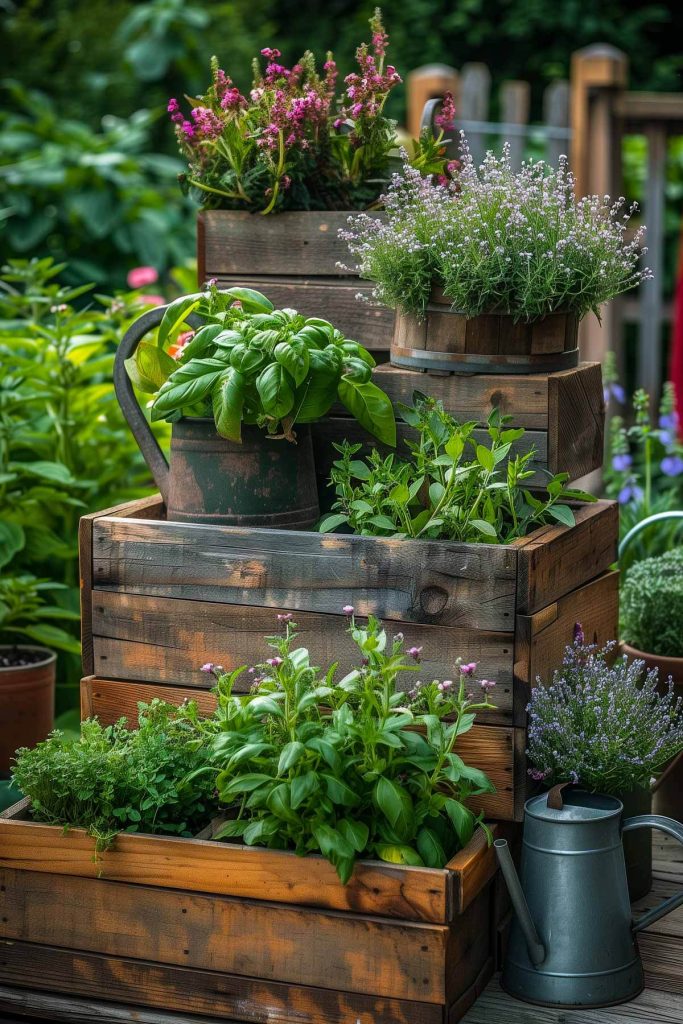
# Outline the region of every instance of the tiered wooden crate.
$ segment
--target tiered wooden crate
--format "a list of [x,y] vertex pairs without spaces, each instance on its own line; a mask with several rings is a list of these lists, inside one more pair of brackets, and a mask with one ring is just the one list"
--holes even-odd
[[[456,1024],[491,975],[505,903],[493,887],[494,855],[479,835],[441,871],[368,862],[359,866],[348,888],[341,886],[325,860],[213,842],[208,834],[193,840],[127,835],[98,857],[87,834],[36,824],[21,805],[0,820],[0,986],[42,990],[53,1017],[66,996],[86,1000],[92,1018],[109,1019],[94,998],[128,1006],[129,1020],[149,1007],[175,1014],[289,1024]],[[577,507],[575,527],[547,526],[510,545],[476,545],[211,526],[168,521],[158,495],[83,518],[80,529],[83,641],[82,713],[109,723],[125,714],[134,725],[138,702],[160,696],[177,703],[193,697],[204,711],[213,709],[212,680],[199,670],[207,660],[232,668],[264,658],[263,636],[274,632],[277,612],[292,611],[316,665],[340,661],[340,673],[352,665],[355,650],[345,635],[344,605],[352,604],[360,616],[373,613],[423,651],[422,678],[452,676],[457,657],[481,663],[481,674],[496,680],[495,710],[481,716],[457,748],[465,760],[487,771],[497,790],[473,805],[498,822],[520,822],[527,785],[525,754],[526,707],[532,683],[558,665],[577,620],[591,639],[610,640],[617,631],[616,505],[604,501]],[[376,370],[394,402],[409,401],[414,389],[440,397],[454,416],[484,424],[493,406],[510,413],[537,450],[539,468],[581,476],[601,463],[603,410],[599,366],[585,365],[563,373],[531,377],[446,377],[387,367]],[[317,426],[317,450],[323,476],[330,464],[331,441],[354,435],[355,423],[339,414]]]

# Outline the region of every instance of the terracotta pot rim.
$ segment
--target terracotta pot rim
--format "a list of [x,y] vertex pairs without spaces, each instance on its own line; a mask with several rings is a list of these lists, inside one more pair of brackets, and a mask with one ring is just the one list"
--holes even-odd
[[0,652],[17,650],[22,651],[44,652],[46,656],[43,660],[33,663],[29,665],[0,667],[0,677],[5,673],[14,673],[21,672],[28,673],[33,670],[41,668],[57,660],[57,652],[41,645],[19,644],[2,644],[0,647]]
[[680,668],[683,675],[683,657],[667,655],[643,651],[631,645],[624,641],[620,641],[620,646],[623,653],[627,653],[632,657],[647,661],[654,661],[658,659],[663,662],[671,662]]

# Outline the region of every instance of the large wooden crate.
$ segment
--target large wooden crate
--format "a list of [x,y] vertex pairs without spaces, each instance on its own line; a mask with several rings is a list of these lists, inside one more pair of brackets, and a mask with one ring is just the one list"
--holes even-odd
[[[376,614],[412,645],[423,647],[422,678],[447,678],[453,674],[456,657],[480,663],[480,673],[496,681],[495,710],[479,716],[472,761],[485,770],[497,770],[500,789],[485,810],[496,818],[521,820],[527,777],[524,757],[526,709],[531,684],[558,664],[576,621],[581,621],[588,636],[603,641],[617,636],[617,580],[608,570],[616,557],[617,507],[605,501],[577,508],[575,527],[547,526],[510,545],[471,545],[437,541],[409,541],[274,530],[206,526],[165,521],[162,501],[157,496],[84,518],[80,528],[84,672],[96,680],[94,691],[112,716],[129,711],[136,694],[150,693],[138,684],[207,690],[213,681],[198,670],[206,660],[221,663],[228,669],[261,660],[267,651],[261,638],[276,629],[276,612],[292,611],[316,665],[340,661],[340,672],[352,666],[356,649],[345,635],[344,605],[352,604],[359,615]],[[128,686],[105,687],[107,680]]]
[[393,310],[359,301],[356,297],[359,293],[369,298],[373,286],[339,265],[352,263],[346,244],[338,238],[338,230],[346,227],[350,212],[288,212],[266,217],[239,211],[211,210],[198,214],[198,275],[201,283],[215,277],[220,286],[246,285],[263,291],[277,307],[292,307],[307,315],[328,319],[349,337],[359,341],[382,358],[388,358],[394,322]]
[[217,842],[125,834],[117,837],[111,850],[95,856],[94,842],[85,832],[31,822],[25,801],[0,816],[0,913],[3,925],[0,947],[0,985],[39,989],[239,1020],[310,1024],[448,1024],[460,1018],[492,972],[491,881],[496,870],[494,853],[481,832],[442,870],[365,862],[358,865],[348,886],[342,886],[326,860]]

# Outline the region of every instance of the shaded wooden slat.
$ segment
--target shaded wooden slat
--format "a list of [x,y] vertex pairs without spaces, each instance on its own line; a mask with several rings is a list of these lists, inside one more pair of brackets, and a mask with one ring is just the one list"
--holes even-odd
[[[501,121],[511,125],[527,125],[529,120],[531,87],[528,82],[520,80],[509,80],[502,83],[500,93]],[[523,135],[514,133],[506,139],[509,145],[510,159],[513,170],[518,171],[521,166],[524,155],[525,140]]]
[[554,129],[567,129],[569,124],[569,83],[565,80],[557,79],[550,83],[543,92],[543,116],[546,127],[552,130],[546,136],[546,159],[550,166],[557,167],[561,155],[567,155],[569,142],[568,138],[557,137],[552,131]]
[[[389,352],[394,322],[394,311],[370,302],[373,285],[357,279],[305,278],[274,276],[239,275],[232,277],[218,274],[216,279],[220,288],[228,288],[238,285],[254,288],[266,294],[277,308],[294,308],[306,316],[315,316],[329,320],[348,337],[357,340],[376,355]],[[365,296],[367,301],[357,299],[358,294]]]
[[547,526],[513,543],[519,558],[517,601],[517,614],[532,614],[604,572],[616,561],[618,532],[618,506],[615,502],[603,500],[575,508],[576,525],[571,528],[560,526]]
[[[215,680],[199,670],[208,661],[230,670],[265,659],[270,653],[263,638],[280,629],[272,609],[173,599],[162,600],[149,596],[101,590],[92,593],[95,673],[107,678],[156,682],[210,688]],[[486,720],[504,721],[512,715],[513,635],[411,623],[402,625],[406,648],[422,646],[421,677],[445,679],[454,675],[457,659],[479,662],[483,676],[496,680],[496,709]],[[346,633],[348,622],[346,616],[297,612],[298,642],[310,650],[313,663],[325,669],[338,660],[338,679],[358,662],[358,649]],[[406,690],[414,684],[416,673],[406,673],[400,684]],[[247,675],[237,685],[238,691],[250,687]]]
[[[442,401],[446,410],[461,421],[475,420],[484,425],[490,413],[497,407],[505,415],[512,415],[514,425],[534,430],[547,430],[549,425],[548,408],[548,386],[553,377],[526,375],[488,375],[482,374],[443,377],[416,370],[409,370],[384,364],[374,370],[375,382],[387,393],[394,403],[410,404],[413,392],[417,390]],[[585,372],[584,365],[569,373],[581,374]]]
[[548,383],[549,417],[548,464],[552,472],[568,472],[571,480],[602,466],[604,443],[605,407],[603,393],[601,367],[599,363],[585,363],[576,371],[569,371],[549,376]]
[[[95,840],[82,829],[64,829],[17,817],[0,820],[0,867],[85,878],[96,878],[248,899],[260,899],[266,893],[269,901],[408,920],[447,923],[452,916],[450,886],[466,889],[470,901],[476,894],[470,879],[487,877],[488,850],[483,832],[476,837],[449,870],[392,865],[374,861],[357,862],[348,885],[341,884],[332,865],[319,855],[301,858],[287,852],[206,840],[120,833],[110,848],[96,855]],[[468,903],[463,902],[456,911],[460,913]]]
[[566,646],[572,642],[574,623],[581,622],[584,627],[587,642],[603,644],[618,637],[618,572],[608,571],[593,581],[575,590],[530,616],[518,615],[516,623],[515,652],[514,721],[517,726],[526,725],[526,708],[534,685],[539,677],[546,684],[551,681],[553,670],[560,666]]
[[[134,1014],[142,1007],[158,1008],[179,1020],[177,1013],[199,1014],[228,1021],[233,1019],[256,1024],[334,1024],[442,1024],[442,1009],[435,1004],[404,1001],[281,984],[211,972],[22,942],[9,942],[0,939],[0,978],[4,986],[24,986],[41,991],[69,994],[86,999],[89,1008],[102,998],[135,1006]],[[16,1007],[3,992],[0,996],[0,1008]],[[50,1009],[49,1004],[40,1004],[41,1017]],[[53,1004],[51,1013],[62,1007]]]
[[499,632],[509,632],[514,617],[516,550],[508,546],[458,544],[439,541],[410,541],[273,530],[247,529],[171,523],[153,523],[104,517],[94,522],[94,586],[99,589],[116,589],[124,592],[304,611],[338,613],[345,604],[352,604],[359,615],[376,614],[383,618],[484,629]]
[[235,974],[252,978],[434,1003],[448,1002],[447,954],[455,964],[466,951],[466,933],[438,925],[409,923],[337,913],[298,909],[270,903],[184,893],[138,885],[3,869],[0,873],[0,908],[5,938],[67,946],[71,948]]
[[[494,876],[497,870],[497,861],[493,845],[489,845],[488,839],[483,831],[479,830],[465,849],[456,854],[446,865],[447,870],[454,872],[453,879],[453,896],[454,912],[456,916],[464,911]],[[493,834],[499,838],[502,834],[502,825],[492,825]]]
[[[485,771],[496,788],[496,793],[471,798],[470,805],[476,809],[482,809],[489,819],[513,820],[526,784],[524,758],[520,761],[517,745],[524,744],[524,731],[504,726],[475,724],[471,730],[458,738],[457,751],[465,762]],[[215,696],[204,690],[144,683],[128,683],[97,678],[86,678],[81,685],[89,690],[87,702],[93,716],[98,717],[103,724],[111,724],[124,715],[133,727],[137,722],[137,706],[140,701],[148,702],[155,697],[179,704],[186,700],[195,700],[203,714],[209,714],[215,709]]]
[[349,276],[349,271],[339,267],[338,262],[349,263],[350,258],[346,244],[338,238],[338,229],[348,227],[349,212],[285,212],[273,217],[263,217],[240,211],[201,211],[199,217],[203,222],[204,272],[207,277],[217,277],[221,275],[281,275],[283,271],[303,276]]

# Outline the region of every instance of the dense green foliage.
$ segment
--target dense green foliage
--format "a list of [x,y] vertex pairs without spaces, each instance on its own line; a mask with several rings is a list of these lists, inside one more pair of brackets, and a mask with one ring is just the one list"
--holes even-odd
[[[241,423],[258,425],[271,435],[295,441],[295,424],[315,422],[324,416],[338,398],[364,428],[388,445],[396,445],[394,412],[388,396],[370,379],[374,359],[361,344],[347,338],[326,320],[304,317],[294,309],[275,310],[270,300],[255,290],[238,287],[222,291],[211,284],[206,291],[182,297],[167,307],[160,325],[156,345],[141,343],[125,367],[139,389],[155,395],[151,409],[152,420],[175,420],[181,416],[213,416],[219,435],[241,443]],[[202,317],[205,324],[195,333],[183,332],[184,342],[172,360],[163,346],[175,341],[187,318],[193,313]]]
[[[59,629],[79,608],[77,529],[79,516],[151,492],[150,477],[119,409],[112,384],[112,367],[117,344],[126,326],[148,306],[139,291],[112,297],[102,296],[87,307],[76,309],[73,303],[86,301],[84,289],[64,287],[58,280],[64,268],[49,259],[11,262],[0,274],[0,361],[5,369],[0,380],[0,547],[5,597],[0,600],[9,609],[15,641],[17,628],[29,628],[32,639],[52,646],[77,650],[77,623],[69,629],[70,642],[66,642]],[[44,595],[44,585],[37,590],[29,575],[51,581],[54,601],[64,613],[34,606]],[[76,657],[63,663],[61,674],[74,688],[81,671]],[[42,620],[63,615],[62,625]]]
[[295,646],[296,624],[285,614],[283,635],[266,638],[276,655],[252,670],[253,687],[247,696],[235,694],[234,687],[244,668],[225,675],[217,668],[219,709],[210,727],[218,731],[213,742],[214,762],[219,769],[216,782],[222,801],[236,811],[215,838],[240,838],[246,843],[296,851],[300,855],[315,851],[330,859],[344,883],[350,877],[356,857],[371,856],[390,862],[440,867],[471,838],[478,819],[463,803],[469,796],[494,790],[483,771],[466,766],[456,752],[457,738],[470,729],[478,710],[491,707],[487,691],[495,684],[482,679],[479,698],[467,693],[476,665],[455,666],[456,680],[416,685],[410,695],[400,691],[398,681],[419,662],[421,648],[405,652],[402,634],[389,639],[380,622],[370,616],[365,626],[351,619],[350,632],[362,664],[335,684],[335,664],[323,675],[310,663],[308,650]]
[[191,836],[201,829],[216,810],[213,781],[204,772],[187,779],[206,759],[196,705],[191,703],[178,708],[155,699],[150,705],[140,704],[138,729],[127,729],[125,719],[105,728],[96,719],[83,722],[80,740],[68,740],[58,731],[32,749],[24,748],[18,750],[12,778],[24,795],[30,798],[34,820],[85,828],[105,846],[118,831],[174,834]]
[[647,558],[635,563],[629,568],[621,585],[620,598],[621,631],[622,637],[627,643],[641,651],[669,657],[683,657],[683,548],[678,547],[659,556]]
[[398,538],[445,539],[471,543],[509,543],[541,525],[554,521],[570,526],[576,521],[572,510],[563,500],[595,500],[584,492],[565,488],[568,474],[558,474],[547,481],[547,498],[529,491],[523,484],[533,475],[534,449],[512,456],[511,449],[523,436],[525,430],[508,428],[509,417],[501,417],[495,410],[488,419],[488,439],[480,441],[474,436],[476,421],[460,424],[444,411],[442,403],[415,392],[413,407],[402,407],[402,419],[417,431],[417,441],[406,441],[411,457],[409,462],[391,454],[384,457],[374,449],[366,461],[354,458],[363,446],[347,444],[335,445],[341,456],[334,464],[330,479],[337,495],[330,514],[323,518],[319,528],[325,533],[345,525],[357,534]]

